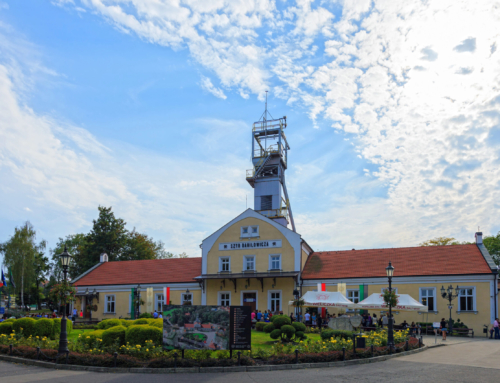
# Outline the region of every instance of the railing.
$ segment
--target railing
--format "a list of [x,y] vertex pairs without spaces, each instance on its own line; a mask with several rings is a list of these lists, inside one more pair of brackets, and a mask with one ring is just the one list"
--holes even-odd
[[260,158],[264,157],[264,158],[271,154],[279,154],[283,156],[284,154],[284,146],[282,145],[277,144],[275,145],[271,145],[267,148],[265,150],[260,148],[255,149],[254,152],[254,158]]
[[255,173],[255,169],[249,169],[247,170],[246,171],[246,178],[253,178],[253,177]]
[[285,128],[286,128],[286,123],[284,123],[282,119],[277,119],[279,120],[272,120],[255,122],[253,125],[253,131],[258,131],[274,129],[279,127],[281,130]]
[[287,208],[283,207],[279,209],[265,210],[259,210],[258,212],[263,215],[269,218],[283,217],[284,218],[288,220],[288,212]]

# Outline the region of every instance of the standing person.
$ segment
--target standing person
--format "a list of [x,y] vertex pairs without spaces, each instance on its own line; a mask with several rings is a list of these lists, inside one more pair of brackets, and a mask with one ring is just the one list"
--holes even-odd
[[312,316],[312,325],[314,328],[317,324],[317,318],[316,313],[313,313]]
[[498,317],[497,319],[496,317],[493,325],[495,337],[495,339],[500,339],[500,325]]
[[305,318],[306,326],[309,325],[311,325],[311,317],[309,312],[307,311],[305,315]]
[[376,327],[378,323],[377,315],[374,313],[372,317],[372,327]]
[[323,321],[321,316],[322,315],[318,314],[317,321],[318,327],[321,333],[322,329],[322,325]]
[[267,310],[266,309],[263,315],[264,316],[264,320],[265,322],[269,322],[269,314]]
[[382,319],[382,328],[387,326],[389,322],[388,321],[389,319],[387,314],[383,316]]
[[262,319],[262,315],[261,311],[258,311],[257,314],[257,320],[259,323]]
[[415,335],[416,331],[416,326],[415,322],[412,322],[410,328],[410,336]]
[[83,312],[84,311],[80,310],[79,317],[82,318],[83,318]]
[[158,318],[158,314],[156,310],[155,310],[153,314],[153,318],[156,319]]
[[163,317],[162,318],[162,313],[160,313],[162,312],[158,313],[158,319],[162,319]]
[[372,327],[372,318],[370,314],[368,312],[367,314],[367,325],[365,326],[370,327]]
[[78,312],[76,308],[73,308],[72,314],[74,315],[72,315],[73,319],[72,318],[73,322],[76,322]]
[[440,323],[440,329],[442,333],[442,340],[446,340],[447,330],[447,326],[446,328],[447,323],[444,318],[443,317]]
[[297,322],[302,322],[302,315],[300,311],[299,311],[297,315]]
[[293,313],[293,311],[290,315],[291,324],[292,323],[296,320],[295,319]]

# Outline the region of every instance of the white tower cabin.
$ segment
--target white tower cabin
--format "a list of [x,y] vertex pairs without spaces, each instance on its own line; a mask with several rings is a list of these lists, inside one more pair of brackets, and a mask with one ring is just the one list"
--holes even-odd
[[247,170],[246,178],[249,183],[254,189],[254,210],[286,227],[291,223],[292,229],[295,233],[295,227],[292,213],[285,182],[285,171],[287,168],[287,153],[290,148],[283,130],[287,127],[286,116],[274,120],[267,109],[267,91],[266,98],[265,110],[259,121],[253,123],[252,140],[252,157],[253,169]]

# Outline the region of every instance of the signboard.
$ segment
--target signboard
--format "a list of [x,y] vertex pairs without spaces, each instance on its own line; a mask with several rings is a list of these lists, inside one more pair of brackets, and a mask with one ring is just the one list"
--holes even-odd
[[433,328],[440,328],[440,322],[433,322]]
[[223,243],[219,244],[219,251],[234,250],[258,249],[277,248],[282,248],[282,240],[262,240],[260,241],[251,241]]
[[230,336],[229,345],[231,350],[251,350],[251,306],[230,306]]
[[163,305],[163,348],[167,350],[181,349],[202,350],[245,350],[250,349],[251,329],[251,308],[242,306],[222,307],[224,306]]
[[0,307],[0,314],[5,314],[5,307]]

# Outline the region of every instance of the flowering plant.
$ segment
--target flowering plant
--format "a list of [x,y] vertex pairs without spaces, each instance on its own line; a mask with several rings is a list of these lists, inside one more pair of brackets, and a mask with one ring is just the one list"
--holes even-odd
[[76,297],[76,289],[72,286],[66,281],[55,285],[51,289],[49,293],[49,298],[56,302],[60,302],[61,305],[65,305],[76,300],[75,295]]
[[387,306],[394,307],[396,307],[398,304],[398,298],[394,290],[390,291],[388,289],[383,292],[382,297]]

